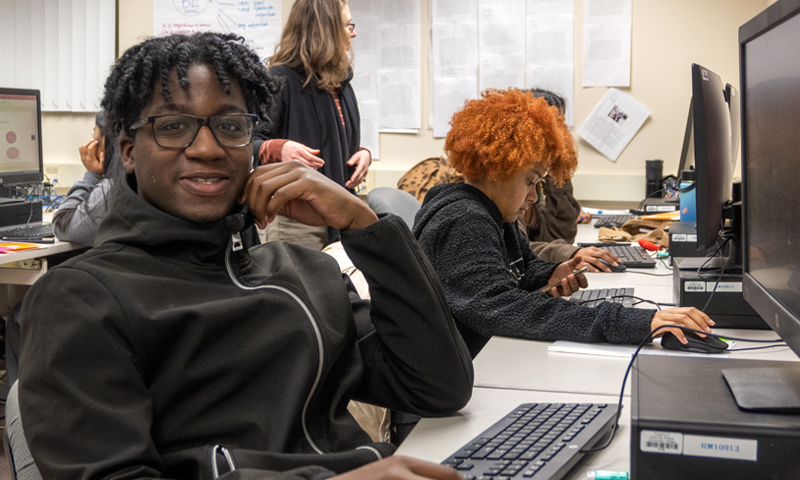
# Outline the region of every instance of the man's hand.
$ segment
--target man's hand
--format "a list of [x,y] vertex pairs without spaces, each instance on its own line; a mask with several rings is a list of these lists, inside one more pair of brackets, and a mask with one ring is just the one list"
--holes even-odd
[[352,166],[356,165],[356,169],[350,179],[346,182],[345,186],[348,188],[354,188],[360,184],[366,176],[372,159],[368,150],[361,150],[357,152],[348,160],[347,165]]
[[589,266],[591,272],[597,273],[598,271],[611,272],[611,269],[600,260],[602,259],[610,265],[615,266],[623,262],[620,258],[606,250],[598,247],[587,247],[577,250],[575,255],[582,257],[583,261],[578,267]]
[[388,458],[369,464],[335,477],[331,480],[423,480],[427,479],[434,480],[464,480],[453,468],[408,457],[398,456],[393,456]]
[[581,274],[576,277],[573,272],[584,261],[580,256],[576,256],[568,261],[560,264],[554,271],[549,280],[549,284],[559,281],[560,282],[546,291],[553,297],[569,296],[582,288],[588,287],[588,280],[585,275]]
[[100,175],[104,174],[104,154],[103,143],[93,139],[80,146],[79,151],[82,163],[87,171],[93,173]]
[[363,228],[377,221],[377,216],[363,201],[320,173],[297,161],[292,161],[259,166],[251,173],[239,201],[248,203],[259,227],[263,228],[279,214],[286,216],[305,224],[315,226],[330,226],[342,230]]

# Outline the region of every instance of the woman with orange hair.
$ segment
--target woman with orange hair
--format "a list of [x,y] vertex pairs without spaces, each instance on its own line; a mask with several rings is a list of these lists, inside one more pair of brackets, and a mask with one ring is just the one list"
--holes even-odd
[[[474,359],[492,335],[499,335],[541,340],[566,340],[586,342],[638,343],[653,329],[665,324],[675,324],[709,332],[713,321],[695,308],[676,308],[659,311],[629,308],[610,302],[591,308],[577,305],[560,298],[589,285],[583,274],[576,278],[571,272],[583,261],[579,255],[561,264],[544,262],[531,251],[526,237],[517,228],[515,221],[537,197],[536,184],[549,174],[559,183],[569,180],[577,165],[574,140],[557,108],[549,106],[546,100],[516,89],[485,91],[480,99],[468,101],[453,117],[445,145],[451,164],[463,175],[465,182],[437,185],[429,190],[415,221],[414,233],[440,278],[447,301],[457,325]],[[685,337],[681,329],[669,329],[685,344]],[[538,291],[553,282],[559,282],[547,291]]]

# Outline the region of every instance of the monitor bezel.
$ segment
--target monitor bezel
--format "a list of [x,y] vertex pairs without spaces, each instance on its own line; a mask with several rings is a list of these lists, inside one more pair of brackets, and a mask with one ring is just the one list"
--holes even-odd
[[38,172],[31,171],[19,172],[0,172],[0,186],[17,185],[29,183],[43,182],[44,176],[42,141],[41,99],[40,91],[35,89],[29,89],[7,88],[0,87],[0,95],[9,95],[32,96],[36,97],[37,119],[38,163]]
[[[747,149],[747,110],[746,45],[752,41],[792,18],[800,14],[800,0],[782,0],[772,5],[745,24],[740,27],[739,32],[741,138],[740,142],[741,158],[742,194],[743,198],[742,221],[743,293],[744,298],[770,327],[774,331],[783,339],[796,354],[800,357],[800,318],[785,308],[781,302],[769,292],[752,276],[750,268],[748,224],[749,218],[747,205],[748,197],[748,173],[747,166],[749,161]],[[787,329],[787,324],[792,326]]]

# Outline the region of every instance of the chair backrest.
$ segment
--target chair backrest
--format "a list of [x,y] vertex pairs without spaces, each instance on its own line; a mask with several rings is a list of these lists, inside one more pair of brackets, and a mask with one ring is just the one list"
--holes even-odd
[[406,192],[395,188],[385,187],[378,187],[370,191],[367,195],[367,202],[370,208],[377,214],[386,213],[392,213],[403,219],[410,229],[413,227],[415,216],[421,206],[420,202],[413,196]]
[[25,437],[19,408],[18,389],[18,381],[15,381],[10,390],[6,402],[6,426],[5,430],[7,458],[8,458],[14,479],[21,480],[42,480],[42,476],[32,457]]

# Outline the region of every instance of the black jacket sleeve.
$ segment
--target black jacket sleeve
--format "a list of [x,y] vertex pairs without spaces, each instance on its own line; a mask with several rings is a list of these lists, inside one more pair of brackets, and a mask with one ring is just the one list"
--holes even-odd
[[454,324],[438,279],[432,267],[408,228],[398,217],[387,215],[378,222],[363,229],[342,232],[342,242],[354,265],[362,271],[369,285],[371,302],[368,312],[364,305],[353,308],[357,317],[369,315],[376,332],[361,340],[360,345],[365,366],[365,373],[358,399],[425,416],[439,416],[449,414],[465,406],[471,395],[473,372],[470,356]]
[[[607,302],[596,308],[582,307],[534,290],[545,285],[556,265],[539,260],[528,247],[523,253],[525,276],[518,282],[506,267],[505,248],[495,222],[483,209],[475,208],[460,216],[451,215],[446,207],[436,215],[442,217],[436,228],[436,239],[429,240],[433,265],[441,280],[450,307],[456,320],[486,338],[496,335],[539,340],[566,340],[586,342],[637,343],[649,332],[650,321],[656,312],[649,310],[626,308]],[[527,241],[520,232],[520,240],[527,248]]]

